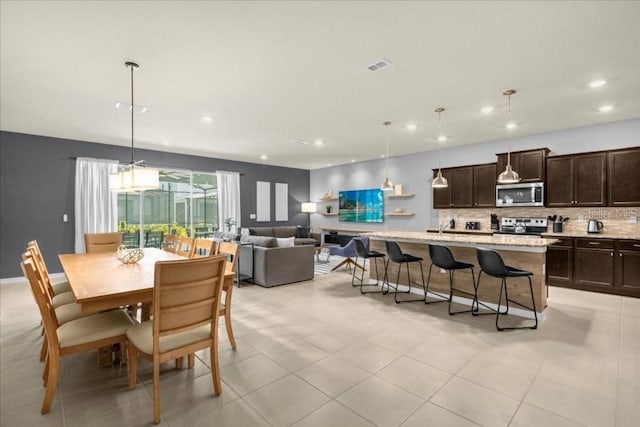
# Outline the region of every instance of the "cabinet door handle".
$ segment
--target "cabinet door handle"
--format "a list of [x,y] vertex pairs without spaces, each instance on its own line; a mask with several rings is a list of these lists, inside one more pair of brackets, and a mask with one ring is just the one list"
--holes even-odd
[[619,256],[621,257],[624,255],[621,253],[619,253]]
[[640,244],[633,244],[633,248],[634,247],[640,248]]
[[611,251],[610,256],[613,257],[613,252],[612,253]]
[[589,242],[590,245],[600,245],[600,243],[598,242]]

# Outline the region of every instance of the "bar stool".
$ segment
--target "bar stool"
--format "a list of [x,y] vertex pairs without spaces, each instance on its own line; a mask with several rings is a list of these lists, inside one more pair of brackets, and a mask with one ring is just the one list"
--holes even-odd
[[358,263],[358,257],[363,258],[363,267],[368,259],[372,258],[374,260],[376,268],[376,284],[364,284],[364,267],[361,271],[361,275],[358,279],[356,275],[357,268],[354,268],[352,278],[352,286],[354,287],[359,286],[354,282],[359,280],[360,291],[362,294],[369,293],[381,292],[382,290],[363,292],[363,286],[376,286],[377,288],[379,282],[377,276],[377,258],[384,258],[385,254],[375,251],[369,251],[368,246],[369,241],[367,236],[358,238],[352,238],[355,245],[356,253],[356,257],[355,262]]
[[[383,286],[383,293],[389,293],[389,287],[395,287],[394,297],[396,303],[422,301],[424,298],[414,299],[398,300],[398,287],[402,266],[404,263],[406,265],[408,282],[408,291],[402,292],[400,293],[411,293],[411,280],[409,268],[409,263],[417,262],[420,268],[423,289],[425,289],[425,285],[422,264],[423,258],[418,257],[408,254],[403,253],[396,241],[385,241],[387,255],[387,259],[385,263],[385,274]],[[393,262],[398,264],[398,274],[395,286],[390,286],[387,274],[389,262]],[[387,284],[387,291],[384,292],[384,284]]]
[[[447,301],[445,296],[431,291],[436,295],[444,299],[441,300],[427,302],[427,297],[432,268],[434,265],[439,268],[447,271],[449,276],[450,293],[448,299],[448,309],[449,315],[453,315],[461,313],[474,312],[478,310],[477,293],[477,286],[475,281],[475,277],[473,269],[474,265],[472,264],[456,261],[448,247],[438,245],[428,244],[430,258],[432,262],[430,266],[424,300],[425,304]],[[473,283],[474,294],[472,294],[466,291],[453,287],[454,271],[463,269],[470,269]],[[473,297],[470,311],[466,310],[454,312],[451,309],[452,299],[455,291]]]
[[[509,329],[537,329],[538,322],[532,285],[531,277],[534,273],[505,265],[501,256],[495,251],[481,248],[477,248],[477,258],[481,269],[478,279],[478,286],[479,288],[480,278],[483,272],[487,275],[501,279],[501,286],[497,310],[493,310],[496,314],[496,326],[497,330],[501,331]],[[505,327],[499,327],[499,316],[508,314],[510,302],[533,311],[535,322],[533,326]],[[531,297],[532,307],[530,307],[508,298],[507,282],[506,278],[514,278],[517,277],[525,277],[528,279]],[[506,305],[506,311],[500,312],[502,296],[504,290]],[[490,313],[473,313],[474,315],[483,314],[492,314]]]

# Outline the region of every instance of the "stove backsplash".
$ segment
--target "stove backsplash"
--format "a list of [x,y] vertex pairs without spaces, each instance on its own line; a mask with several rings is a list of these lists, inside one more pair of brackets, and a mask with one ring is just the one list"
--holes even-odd
[[[596,219],[604,223],[603,234],[611,233],[616,234],[622,234],[640,237],[640,207],[622,208],[605,207],[601,208],[555,208],[522,207],[516,208],[470,209],[444,209],[438,210],[439,223],[449,223],[450,219],[455,218],[456,228],[463,230],[466,221],[476,221],[480,223],[480,231],[491,232],[491,213],[497,214],[498,218],[509,217],[546,217],[556,215],[570,218],[563,226],[564,233],[579,233],[586,232],[588,219]],[[552,232],[552,222],[549,220],[548,232]],[[632,222],[635,217],[636,223]]]

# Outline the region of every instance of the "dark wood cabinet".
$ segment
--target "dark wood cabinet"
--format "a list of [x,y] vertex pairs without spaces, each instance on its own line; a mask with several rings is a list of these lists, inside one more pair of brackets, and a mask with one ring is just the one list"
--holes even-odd
[[496,171],[497,167],[495,163],[490,163],[492,164],[477,165],[473,167],[473,202],[474,207],[494,207],[496,202]]
[[616,240],[615,265],[615,287],[620,289],[625,295],[640,296],[640,240]]
[[[541,149],[513,152],[511,154],[511,161],[512,169],[519,174],[522,182],[540,182],[545,180],[546,160],[549,149],[543,148]],[[496,177],[505,170],[508,162],[508,153],[497,154],[497,164]]]
[[452,207],[459,208],[469,208],[473,207],[473,167],[460,167],[451,169],[451,180],[449,184],[451,188],[451,195]]
[[592,239],[580,238],[576,240],[574,254],[574,284],[585,289],[602,287],[607,288],[613,288],[614,280],[614,241],[609,239]]
[[551,157],[547,158],[546,181],[547,207],[607,206],[606,192],[607,173],[607,152],[602,152],[585,154]]
[[[489,207],[495,206],[495,175],[496,163],[488,164],[449,168],[442,169],[442,176],[447,179],[449,186],[445,188],[433,188],[433,205],[434,209],[456,208]],[[437,174],[437,169],[433,171],[434,178]]]
[[637,147],[629,149],[612,151],[608,153],[608,186],[609,206],[618,206],[622,207],[631,206],[640,206],[640,147]]
[[563,238],[557,243],[547,248],[546,263],[547,281],[549,285],[567,286],[573,284],[573,269],[574,243],[572,238]]
[[[441,169],[442,175],[448,182],[450,186],[443,188],[433,188],[433,205],[434,209],[446,209],[452,207],[451,192],[452,186],[451,173],[451,169]],[[436,169],[433,174],[434,179],[437,175],[438,170]]]
[[546,261],[546,276],[548,285],[566,287],[584,290],[640,297],[640,240],[634,240],[594,238],[561,238],[559,242],[547,248]]

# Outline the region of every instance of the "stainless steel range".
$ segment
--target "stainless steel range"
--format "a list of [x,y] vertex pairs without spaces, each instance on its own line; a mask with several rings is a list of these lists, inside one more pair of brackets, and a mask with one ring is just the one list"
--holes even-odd
[[548,222],[548,218],[536,217],[527,217],[515,218],[503,217],[501,220],[501,226],[499,231],[494,231],[493,235],[514,235],[526,237],[540,237],[542,233],[547,232]]

